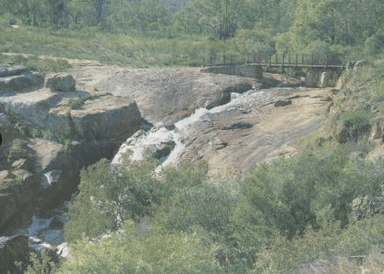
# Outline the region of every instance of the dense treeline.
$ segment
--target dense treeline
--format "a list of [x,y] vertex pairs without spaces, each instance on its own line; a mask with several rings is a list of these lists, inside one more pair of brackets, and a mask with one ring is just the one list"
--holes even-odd
[[[240,30],[245,33],[248,40],[244,42],[250,50],[265,50],[279,53],[294,52],[336,54],[374,55],[380,53],[383,47],[384,37],[384,20],[382,16],[384,9],[384,2],[380,0],[369,0],[365,1],[355,0],[346,1],[338,0],[322,0],[318,1],[304,0],[164,0],[15,0],[4,0],[0,6],[0,15],[7,17],[12,22],[38,27],[80,29],[93,26],[97,26],[101,29],[108,32],[129,33],[136,32],[143,34],[151,32],[166,33],[172,36],[182,34],[205,35],[215,39],[227,40],[237,36]],[[261,41],[258,45],[252,46],[255,41]]]

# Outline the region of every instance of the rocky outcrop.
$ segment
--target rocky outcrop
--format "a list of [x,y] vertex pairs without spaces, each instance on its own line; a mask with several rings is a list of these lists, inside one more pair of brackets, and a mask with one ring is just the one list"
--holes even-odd
[[4,67],[0,67],[0,94],[6,92],[18,92],[37,89],[41,87],[43,83],[43,78],[36,73],[31,73],[28,69],[24,67],[18,66],[12,67],[6,66]]
[[53,91],[61,91],[65,92],[70,91],[75,91],[76,89],[76,84],[74,79],[73,76],[67,73],[58,73],[54,74],[50,74],[46,75],[45,80],[44,87],[49,88]]
[[136,70],[121,69],[109,75],[93,86],[101,92],[109,92],[114,95],[135,100],[143,118],[153,124],[166,120],[177,121],[191,114],[198,108],[203,107],[210,109],[229,102],[233,92],[242,93],[252,89],[256,90],[277,85],[279,82],[271,78],[266,75],[262,80],[251,77],[242,77],[230,75],[209,73],[205,73],[197,69],[158,69]]
[[[201,159],[208,161],[214,172],[219,168],[231,165],[245,171],[261,161],[269,154],[287,142],[318,128],[321,124],[312,113],[320,108],[317,99],[308,109],[274,108],[272,103],[294,93],[289,89],[272,90],[257,92],[261,89],[279,83],[267,76],[260,80],[244,77],[203,73],[198,69],[164,69],[134,70],[118,68],[96,68],[85,77],[84,68],[70,71],[74,78],[86,90],[58,92],[45,88],[23,92],[13,92],[11,96],[0,96],[0,129],[5,142],[0,148],[1,180],[0,185],[0,208],[7,208],[0,212],[0,235],[9,235],[16,228],[26,228],[33,224],[32,216],[51,216],[51,209],[61,207],[77,189],[80,169],[96,162],[102,158],[112,159],[120,146],[119,155],[130,148],[137,160],[146,147],[163,165],[178,163],[182,159],[194,160]],[[51,224],[41,235],[48,235],[43,239],[33,240],[40,248],[59,228]],[[78,99],[82,105],[81,109],[72,109],[70,103]],[[283,128],[289,124],[294,129],[288,134]],[[88,86],[83,83],[88,77],[93,77]],[[298,97],[294,103],[302,104],[302,99]],[[275,113],[259,119],[261,113],[266,114]],[[271,146],[271,136],[278,136]],[[244,93],[245,99],[239,98]]]
[[[170,130],[160,127],[136,133],[121,147],[113,160],[112,165],[117,164],[124,155],[130,155],[131,160],[141,159],[144,146],[151,149],[172,140],[176,145],[164,161],[158,161],[163,165],[174,164],[184,159],[191,161],[206,160],[209,165],[210,175],[217,175],[226,176],[228,170],[235,170],[246,171],[265,160],[276,151],[322,126],[315,113],[326,106],[326,102],[320,99],[328,96],[328,92],[324,90],[319,90],[318,94],[312,90],[310,94],[315,99],[307,98],[309,94],[302,91],[296,93],[289,89],[271,89],[260,92],[250,91],[241,95],[234,95],[228,104],[210,109],[199,109],[192,115],[175,123],[175,128]],[[275,108],[273,104],[277,98],[281,101],[294,100],[297,107],[293,108]]]
[[[102,158],[112,159],[114,153],[125,139],[138,130],[142,124],[142,118],[136,104],[132,99],[116,97],[109,94],[93,95],[87,92],[78,92],[70,91],[74,86],[71,77],[54,77],[47,80],[47,87],[53,88],[54,92],[46,88],[36,89],[20,89],[20,86],[12,86],[12,96],[5,95],[0,97],[0,129],[3,139],[0,149],[0,208],[5,209],[0,211],[0,235],[10,235],[15,228],[25,228],[33,226],[32,215],[47,216],[52,208],[60,208],[76,190],[79,183],[79,175],[80,169],[96,162]],[[68,251],[63,245],[59,250],[55,250],[55,246],[63,241],[53,235],[58,235],[58,229],[55,225],[42,232],[39,239],[34,239],[30,234],[27,243],[27,249],[32,247],[45,248],[68,257]],[[71,110],[70,101],[80,97],[85,98],[83,108],[79,110]],[[4,77],[16,73],[28,73],[23,67],[2,73]],[[168,150],[172,149],[172,144],[166,144],[159,148],[159,157]],[[24,258],[22,253],[18,252],[15,256],[20,256]],[[56,93],[63,90],[67,92]]]
[[306,75],[305,80],[305,86],[308,87],[319,87],[320,85],[320,79],[321,75],[315,71],[313,70],[309,70]]

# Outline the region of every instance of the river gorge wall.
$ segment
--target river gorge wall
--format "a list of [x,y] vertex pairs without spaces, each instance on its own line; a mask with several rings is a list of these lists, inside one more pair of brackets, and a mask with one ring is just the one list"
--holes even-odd
[[[132,69],[106,66],[95,62],[76,66],[66,74],[46,76],[67,79],[70,74],[77,86],[62,91],[40,83],[32,86],[25,85],[19,90],[9,88],[0,92],[0,130],[4,139],[0,149],[0,207],[7,209],[0,212],[0,234],[5,248],[16,244],[28,247],[37,243],[41,248],[50,234],[46,232],[60,229],[65,221],[54,209],[65,207],[78,187],[80,170],[105,157],[115,163],[125,148],[151,148],[160,165],[176,163],[183,159],[194,161],[203,160],[208,162],[212,174],[219,173],[223,169],[235,169],[246,171],[293,142],[321,127],[320,115],[329,103],[327,99],[329,90],[314,91],[303,88],[272,88],[278,86],[296,86],[300,83],[292,79],[281,82],[276,75],[265,74],[263,78],[245,77],[231,75],[203,73],[198,69]],[[31,227],[39,226],[39,220],[46,225],[44,233],[31,233]],[[17,74],[10,76],[17,80]]]

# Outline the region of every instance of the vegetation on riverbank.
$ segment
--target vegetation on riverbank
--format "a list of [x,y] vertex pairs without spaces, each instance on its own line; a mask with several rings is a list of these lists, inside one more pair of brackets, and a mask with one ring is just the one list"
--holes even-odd
[[[277,159],[268,164],[261,164],[246,174],[227,180],[208,178],[206,164],[181,163],[177,168],[167,168],[158,176],[153,176],[158,160],[147,157],[143,162],[131,162],[126,159],[120,170],[111,171],[109,162],[104,159],[81,172],[80,194],[70,207],[68,216],[70,220],[64,229],[65,240],[69,242],[72,259],[58,264],[55,273],[126,273],[305,273],[310,269],[332,273],[360,273],[362,268],[374,273],[381,273],[384,267],[384,231],[382,226],[383,194],[384,160],[367,161],[366,157],[375,145],[363,132],[342,144],[333,139],[321,143],[318,138],[309,142],[295,157]],[[352,72],[344,88],[340,90],[339,99],[345,93],[337,111],[327,117],[352,129],[358,128],[362,123],[372,125],[380,121],[381,111],[371,110],[372,105],[380,105],[379,97],[366,97],[369,90],[373,94],[380,94],[384,90],[374,82],[384,76],[380,73],[382,66],[378,64],[363,87],[358,85],[366,75],[363,70]]]
[[[330,128],[343,127],[348,134],[343,144],[338,144],[330,129],[321,140],[311,142],[295,157],[257,166],[247,174],[227,180],[209,180],[205,163],[186,163],[164,170],[160,176],[153,176],[157,160],[149,158],[137,163],[125,162],[130,171],[111,172],[109,164],[105,159],[81,172],[80,194],[68,210],[69,221],[64,228],[65,240],[69,242],[72,259],[52,266],[46,256],[40,261],[35,257],[26,273],[46,273],[55,268],[55,273],[303,273],[310,269],[335,273],[361,273],[361,269],[369,269],[370,273],[382,273],[384,266],[384,244],[383,215],[383,192],[384,160],[367,161],[366,156],[375,145],[382,145],[382,136],[373,141],[366,135],[374,126],[383,129],[384,69],[382,58],[384,39],[383,1],[335,0],[192,0],[174,9],[155,0],[130,1],[34,0],[7,0],[0,3],[0,52],[33,54],[28,58],[0,55],[1,63],[21,64],[44,74],[70,68],[67,61],[41,58],[37,56],[52,56],[62,58],[90,59],[111,64],[141,67],[164,66],[201,66],[213,55],[303,53],[337,57],[343,60],[369,59],[372,64],[355,71],[346,71],[343,76],[345,83],[333,100],[334,106],[327,118]],[[53,137],[51,132],[32,130],[26,134],[32,136]],[[71,101],[73,109],[82,107],[83,98]],[[68,147],[72,139],[60,137]]]

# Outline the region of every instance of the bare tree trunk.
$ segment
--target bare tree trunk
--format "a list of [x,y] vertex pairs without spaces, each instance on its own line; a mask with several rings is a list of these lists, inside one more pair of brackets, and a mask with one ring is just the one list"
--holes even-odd
[[68,0],[65,0],[64,3],[65,20],[65,28],[68,29],[69,27],[69,15],[68,4]]
[[102,19],[102,16],[104,0],[97,0],[96,9],[96,17],[95,22],[97,26],[101,21]]
[[27,0],[24,0],[24,14],[25,12],[24,16],[26,17],[27,24],[30,25],[31,25],[30,16],[30,8]]

